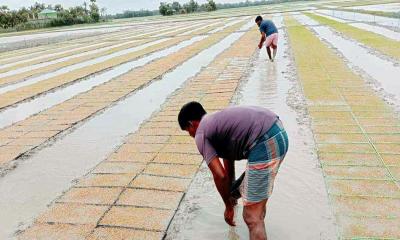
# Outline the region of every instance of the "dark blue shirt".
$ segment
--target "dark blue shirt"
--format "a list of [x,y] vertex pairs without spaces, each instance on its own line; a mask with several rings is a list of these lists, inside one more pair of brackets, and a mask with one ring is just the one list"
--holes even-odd
[[268,36],[275,33],[278,33],[278,31],[274,23],[270,20],[263,20],[260,25],[259,29],[262,34],[263,32]]

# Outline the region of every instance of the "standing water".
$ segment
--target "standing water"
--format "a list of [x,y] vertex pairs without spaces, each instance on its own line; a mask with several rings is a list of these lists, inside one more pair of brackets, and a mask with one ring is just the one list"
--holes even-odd
[[[265,48],[259,51],[247,83],[239,91],[237,103],[241,105],[255,105],[268,108],[277,113],[282,120],[288,133],[290,144],[289,151],[281,167],[275,182],[274,192],[268,202],[267,207],[266,225],[268,238],[273,240],[324,239],[337,239],[335,225],[329,204],[321,169],[316,158],[313,139],[308,125],[304,108],[305,103],[301,95],[301,91],[296,81],[285,32],[281,30],[279,34],[279,48],[276,60],[273,64],[267,60]],[[241,200],[235,212],[235,220],[238,227],[229,227],[224,221],[223,215],[224,205],[216,189],[210,172],[204,163],[196,176],[172,223],[167,235],[167,240],[178,239],[248,239],[248,230],[241,216],[242,208]],[[246,162],[240,160],[236,165],[236,177],[243,172]],[[277,26],[282,25],[282,18],[276,18]]]
[[392,18],[379,16],[368,14],[361,13],[351,12],[336,10],[320,10],[321,13],[339,18],[347,20],[349,20],[368,23],[372,23],[384,26],[391,27],[398,29],[400,29],[400,19],[396,18]]
[[315,11],[316,14],[338,22],[345,23],[346,23],[357,28],[368,31],[373,33],[378,34],[393,40],[400,41],[400,32],[395,31],[391,30],[386,27],[377,26],[372,23],[353,22],[349,20],[346,20],[328,15],[322,14],[321,14],[317,11]]
[[201,52],[172,71],[164,75],[161,79],[134,93],[107,110],[75,129],[63,138],[56,141],[50,146],[38,151],[21,163],[17,168],[0,179],[0,192],[5,192],[9,194],[0,194],[0,207],[2,211],[0,217],[0,239],[12,238],[14,232],[27,226],[39,213],[44,211],[49,203],[71,185],[71,181],[86,173],[123,142],[124,137],[128,134],[137,130],[141,123],[151,116],[151,114],[159,109],[161,105],[171,93],[177,89],[186,81],[197,74],[202,68],[211,63],[213,59],[227,48],[244,33],[232,33],[218,43]]
[[[313,30],[314,30],[318,37],[325,41],[330,45],[347,60],[347,63],[350,68],[355,68],[360,70],[374,80],[376,90],[382,91],[383,90],[386,100],[400,107],[400,83],[398,80],[398,76],[400,76],[400,68],[397,62],[391,60],[381,54],[377,53],[371,54],[371,49],[353,40],[345,38],[328,27],[324,26],[315,26],[319,23],[304,15],[297,15],[296,18],[300,23],[307,25]],[[389,93],[390,97],[386,97]]]
[[0,129],[11,125],[26,118],[67,100],[79,94],[90,90],[95,87],[112,80],[134,69],[157,59],[164,57],[205,38],[205,36],[196,36],[189,40],[184,41],[176,45],[150,54],[144,57],[127,62],[99,74],[94,74],[88,77],[83,81],[79,81],[71,85],[58,89],[46,94],[36,97],[30,101],[17,104],[11,108],[8,108],[0,112]]

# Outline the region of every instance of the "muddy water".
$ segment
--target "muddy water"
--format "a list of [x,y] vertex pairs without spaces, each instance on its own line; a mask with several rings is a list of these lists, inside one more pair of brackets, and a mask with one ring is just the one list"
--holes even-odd
[[369,5],[364,6],[348,7],[350,9],[357,9],[373,11],[393,12],[400,12],[400,3],[391,3],[389,4]]
[[239,22],[243,20],[243,18],[235,20],[232,21],[229,21],[228,24],[225,25],[215,29],[209,32],[211,33],[215,33],[223,30],[228,27],[238,23]]
[[0,38],[0,43],[3,44],[12,43],[14,42],[25,41],[41,39],[46,39],[50,38],[66,36],[71,35],[92,34],[96,34],[107,33],[118,31],[128,28],[129,27],[114,26],[110,26],[106,28],[81,29],[73,29],[62,31],[47,32],[43,33],[38,33],[26,35],[14,36],[4,37]]
[[[253,67],[247,82],[243,83],[238,95],[236,104],[262,106],[272,110],[279,114],[288,132],[290,143],[290,149],[277,177],[273,194],[268,203],[266,223],[268,238],[273,240],[310,239],[337,239],[335,225],[329,204],[322,173],[315,155],[313,138],[308,126],[305,110],[305,104],[294,73],[294,67],[290,57],[285,31],[280,31],[279,40],[279,49],[276,61],[272,63],[267,60],[266,51],[262,49],[256,56]],[[241,201],[236,211],[236,219],[237,227],[232,228],[225,224],[223,217],[224,206],[217,192],[207,166],[204,163],[196,176],[179,210],[172,223],[167,236],[167,240],[178,239],[248,239],[248,231],[241,215],[242,210]],[[244,169],[245,161],[236,162],[236,175],[239,176]],[[276,18],[277,26],[282,24],[282,18]]]
[[126,63],[120,65],[108,71],[90,76],[83,81],[81,81],[58,90],[37,97],[28,102],[24,102],[10,108],[0,111],[0,129],[8,126],[18,121],[20,121],[26,118],[71,98],[94,87],[104,83],[129,71],[159,58],[164,57],[181,49],[205,38],[205,36],[198,36],[178,44],[177,45],[151,54],[145,57]]
[[347,20],[345,20],[327,15],[322,14],[318,14],[316,11],[317,14],[339,22],[346,23],[352,26],[381,35],[394,40],[399,41],[400,41],[400,32],[397,32],[384,27],[382,27],[375,25],[363,23],[358,23],[360,22],[353,23]]
[[[42,57],[43,56],[53,56],[67,51],[71,51],[71,48],[82,48],[87,47],[80,43],[76,43],[74,42],[70,44],[56,44],[53,46],[59,50],[58,52],[54,52],[53,53],[54,49],[49,49],[42,47],[34,48],[30,48],[22,50],[15,52],[13,51],[0,53],[0,63],[12,64],[19,61],[25,61],[23,60],[30,61],[30,58],[31,59],[35,60]],[[8,66],[4,66],[6,67],[10,66],[9,64]]]
[[[83,43],[73,44],[79,47],[71,49],[72,45],[67,46],[63,48],[70,48],[69,50],[56,52],[57,53],[46,54],[46,51],[50,51],[52,49],[43,51],[41,55],[37,57],[21,60],[17,60],[22,57],[15,57],[15,61],[11,63],[5,64],[0,67],[0,69],[31,61],[46,58],[64,54],[77,51],[78,50],[105,44],[102,42],[96,44],[91,44],[89,47],[86,43],[83,47],[82,44]],[[138,38],[142,36],[159,32],[159,29],[153,30],[157,27],[147,27],[144,32],[141,28],[136,29],[133,31],[124,31],[118,35],[116,34],[109,35],[106,37],[100,37],[96,40],[106,41],[104,42],[109,41],[113,39],[121,40],[125,39],[123,37],[129,35],[125,38],[132,38],[133,35]],[[128,42],[125,42],[109,47],[98,49],[98,50],[102,51],[106,50],[110,48],[117,47],[131,42],[138,41],[136,40]],[[37,55],[37,53],[27,53],[23,57],[35,54]],[[56,62],[53,61],[49,62],[45,62],[49,64],[56,63]],[[59,62],[63,61],[68,60],[68,58],[64,58]],[[79,55],[73,55],[70,57],[76,57]],[[82,54],[78,56],[83,56]],[[32,66],[37,66],[36,64]]]
[[321,12],[325,14],[347,20],[350,20],[359,22],[363,22],[372,23],[384,26],[392,27],[396,29],[400,30],[400,19],[384,17],[367,14],[360,13],[335,10],[331,9],[333,10],[318,10]]
[[[114,36],[110,39],[128,40],[134,38],[139,38],[145,36],[149,34],[155,34],[160,32],[160,30],[159,29],[153,30],[156,28],[150,28],[152,29],[147,29],[148,31],[140,34],[131,35],[123,34],[120,36]],[[187,25],[169,25],[168,28],[169,30],[173,31],[177,28],[181,27],[185,27]],[[152,30],[150,31],[148,30]]]
[[317,15],[319,15],[327,18],[330,19],[334,20],[341,23],[350,23],[354,21],[349,20],[345,20],[340,18],[334,17],[330,15],[327,15],[321,12],[323,10],[317,10],[312,13],[315,13]]
[[216,21],[218,22],[208,22],[210,23],[201,27],[199,27],[195,29],[188,31],[185,32],[177,35],[178,36],[184,36],[192,34],[196,34],[197,31],[202,30],[206,28],[214,26],[220,24],[220,21]]
[[4,37],[0,38],[0,52],[13,50],[17,49],[49,44],[51,43],[55,43],[69,40],[79,38],[97,35],[118,31],[128,28],[130,28],[126,26],[109,26],[100,28],[80,29],[76,29],[72,28],[68,30],[63,30],[50,32],[38,33],[27,35],[12,36]]
[[361,74],[367,74],[367,80],[368,77],[373,79],[372,83],[373,83],[378,91],[383,91],[383,94],[388,93],[386,100],[400,106],[400,83],[399,79],[400,73],[400,67],[398,62],[394,62],[387,58],[378,54],[371,54],[371,50],[354,41],[345,38],[341,36],[328,27],[320,26],[311,26],[318,23],[308,17],[303,15],[298,15],[296,18],[301,22],[310,26],[317,34],[320,38],[326,42],[336,50],[347,60],[347,64],[352,68],[356,70],[361,70]]
[[[94,50],[92,50],[61,58],[55,60],[49,61],[20,68],[2,73],[0,73],[0,78],[3,77],[7,77],[12,75],[21,73],[34,70],[40,68],[66,61],[71,59],[98,53],[109,50],[110,49],[122,46],[128,44],[133,43],[139,41],[137,40],[133,40],[135,41],[131,41],[117,44],[105,47],[98,48]],[[105,43],[101,43],[99,44],[94,44],[94,46],[96,46]]]
[[190,29],[194,27],[198,27],[205,24],[203,23],[205,22],[201,22],[197,24],[187,24],[186,27],[178,27],[176,30],[168,32],[169,33],[163,33],[152,35],[152,37],[159,37],[165,35],[174,35],[174,33],[179,32],[183,30]]
[[0,216],[0,239],[11,239],[14,232],[19,229],[25,228],[38,214],[46,209],[46,205],[70,186],[72,180],[83,175],[101,161],[114,149],[121,144],[125,135],[136,130],[140,124],[159,108],[166,98],[170,94],[191,77],[198,73],[202,68],[208,64],[219,54],[240,37],[244,33],[233,33],[215,45],[203,51],[169,73],[165,74],[161,80],[152,83],[148,86],[136,92],[103,113],[91,119],[71,132],[63,138],[57,140],[52,145],[39,150],[28,158],[20,162],[18,167],[0,180],[0,191],[9,193],[0,195],[0,208],[3,212]]
[[400,32],[393,31],[386,28],[372,25],[363,23],[353,23],[349,25],[365,30],[382,35],[388,38],[398,41],[400,41]]
[[61,89],[35,98],[30,101],[21,103],[13,107],[0,112],[0,129],[11,125],[26,118],[67,100],[79,94],[87,91],[99,85],[109,81],[136,68],[144,65],[159,58],[164,57],[205,38],[205,36],[198,36],[180,43],[174,46],[151,54],[145,57],[120,65],[106,72],[94,75],[88,78],[85,81],[81,81]]
[[[15,57],[16,58],[15,61],[14,61],[10,63],[1,65],[0,68],[1,69],[13,66],[19,64],[31,61],[49,57],[60,55],[78,50],[84,49],[88,47],[89,46],[82,46],[82,44],[71,44],[70,46],[66,46],[69,48],[70,47],[76,46],[76,48],[71,49],[63,51],[55,52],[57,53],[46,54],[46,50],[42,51],[40,56],[31,58],[29,58],[19,61],[18,58],[21,58],[21,56]],[[24,54],[22,57],[25,57],[30,55],[37,54],[37,52],[35,52],[30,54],[28,53]],[[93,44],[92,46],[101,45],[105,43],[103,43]],[[9,59],[8,57],[7,60]]]
[[0,88],[0,94],[1,94],[26,86],[31,85],[38,82],[66,73],[85,67],[105,61],[109,60],[115,57],[122,56],[122,55],[139,51],[153,45],[164,42],[169,40],[171,38],[165,38],[146,43],[136,47],[130,48],[123,50],[104,56],[94,59],[64,67],[55,71],[47,73],[34,77],[32,77],[24,81],[14,84],[5,86]]
[[[157,40],[142,45],[122,50],[103,56],[79,63],[60,68],[54,71],[43,74],[37,76],[33,76],[26,79],[23,79],[24,81],[2,87],[0,85],[0,94],[22,87],[36,83],[49,78],[88,66],[109,60],[115,57],[121,56],[130,53],[135,52],[156,44],[164,42],[169,40],[171,38],[165,38]],[[0,77],[4,77],[25,72],[59,62],[61,62],[73,58],[83,56],[89,54],[93,54],[102,51],[101,49],[97,49],[89,53],[82,53],[74,56],[66,57],[66,59],[60,60],[60,59],[35,65],[17,69],[15,70],[0,74]],[[178,29],[162,33],[157,35],[153,35],[152,37],[160,37],[165,36],[174,32],[193,27],[191,24],[190,26],[179,28]],[[106,50],[111,48],[120,46],[135,41],[126,42],[113,46],[107,47]],[[143,34],[134,36],[138,37],[142,35],[146,35],[147,33]],[[195,26],[200,25],[205,23],[200,23]]]

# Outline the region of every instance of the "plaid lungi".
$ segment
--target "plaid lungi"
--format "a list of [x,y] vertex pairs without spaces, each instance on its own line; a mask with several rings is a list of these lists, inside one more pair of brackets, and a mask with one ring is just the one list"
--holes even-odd
[[256,140],[249,148],[248,160],[245,177],[239,188],[245,206],[253,204],[269,198],[272,193],[275,178],[279,168],[288,150],[288,136],[280,120],[277,120],[271,128],[261,137]]

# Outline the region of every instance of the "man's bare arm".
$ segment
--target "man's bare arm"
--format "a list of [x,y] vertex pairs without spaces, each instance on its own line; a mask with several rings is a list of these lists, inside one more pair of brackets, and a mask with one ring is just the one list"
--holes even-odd
[[230,160],[225,159],[223,160],[224,164],[225,171],[228,176],[230,183],[232,184],[235,179],[235,167],[234,163],[235,163],[234,161],[230,161]]
[[231,183],[228,175],[222,165],[218,157],[215,157],[208,165],[212,173],[215,184],[226,206],[228,206],[231,204],[230,199],[230,187]]
[[218,191],[220,194],[225,204],[225,209],[224,216],[225,220],[229,225],[234,226],[235,226],[234,217],[234,204],[231,199],[230,196],[230,191],[231,183],[229,178],[218,157],[216,156],[208,165],[213,175],[214,181]]
[[263,31],[261,34],[261,38],[258,46],[261,50],[261,48],[263,44],[266,39],[266,35]]

